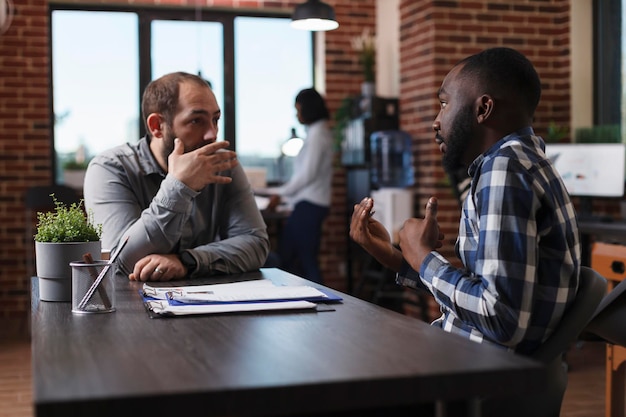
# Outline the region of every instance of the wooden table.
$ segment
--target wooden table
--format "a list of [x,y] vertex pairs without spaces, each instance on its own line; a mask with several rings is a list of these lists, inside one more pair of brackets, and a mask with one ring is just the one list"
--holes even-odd
[[[35,412],[38,417],[83,415],[92,417],[117,415],[166,416],[217,416],[372,415],[445,415],[446,403],[461,400],[475,406],[475,399],[485,394],[534,393],[546,370],[537,362],[445,332],[420,321],[343,294],[344,300],[334,311],[316,312],[265,313],[149,319],[138,291],[141,285],[118,276],[116,292],[117,312],[105,314],[73,315],[69,303],[37,302],[35,277],[33,284],[32,328],[33,396]],[[317,285],[277,269],[264,269],[253,273],[226,277],[220,281],[266,277],[280,283]]]

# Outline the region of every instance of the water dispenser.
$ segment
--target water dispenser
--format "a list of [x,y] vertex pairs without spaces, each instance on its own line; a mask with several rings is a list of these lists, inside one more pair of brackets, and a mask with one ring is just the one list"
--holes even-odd
[[371,166],[371,184],[373,189],[388,187],[400,188],[413,186],[414,180],[414,174],[412,162],[411,145],[411,137],[407,132],[399,130],[387,130],[374,132],[370,135]]

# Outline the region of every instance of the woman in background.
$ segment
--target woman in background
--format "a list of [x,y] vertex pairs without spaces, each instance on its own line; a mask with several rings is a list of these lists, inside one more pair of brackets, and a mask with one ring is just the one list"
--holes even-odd
[[279,266],[283,269],[319,283],[323,281],[317,259],[320,245],[323,222],[330,210],[333,151],[332,133],[328,125],[330,115],[324,100],[315,89],[309,88],[299,92],[295,100],[298,121],[305,126],[306,134],[303,146],[294,161],[293,175],[286,183],[279,187],[274,187],[267,190],[270,194],[278,195],[293,209],[284,226],[278,245]]

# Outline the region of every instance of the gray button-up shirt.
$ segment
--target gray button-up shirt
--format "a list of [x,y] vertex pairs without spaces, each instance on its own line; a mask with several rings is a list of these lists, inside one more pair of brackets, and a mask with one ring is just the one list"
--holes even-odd
[[188,250],[199,264],[192,276],[198,276],[219,273],[237,273],[257,269],[263,265],[269,252],[269,242],[266,226],[255,202],[253,193],[243,170],[240,166],[222,174],[232,177],[231,184],[210,184],[198,193],[162,170],[151,153],[148,140],[144,138],[136,144],[126,144],[110,149],[95,157],[89,164],[84,183],[85,208],[92,212],[94,223],[103,225],[102,247],[114,249],[122,237],[129,236],[129,240],[117,259],[123,273],[129,274],[138,260],[150,254],[171,254]]

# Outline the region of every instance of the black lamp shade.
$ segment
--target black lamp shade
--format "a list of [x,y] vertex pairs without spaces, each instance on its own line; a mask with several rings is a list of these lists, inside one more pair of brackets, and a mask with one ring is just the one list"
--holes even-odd
[[300,29],[314,31],[324,31],[336,29],[339,26],[335,19],[335,12],[331,6],[319,0],[307,0],[306,2],[297,6],[293,12],[291,26],[297,29]]

